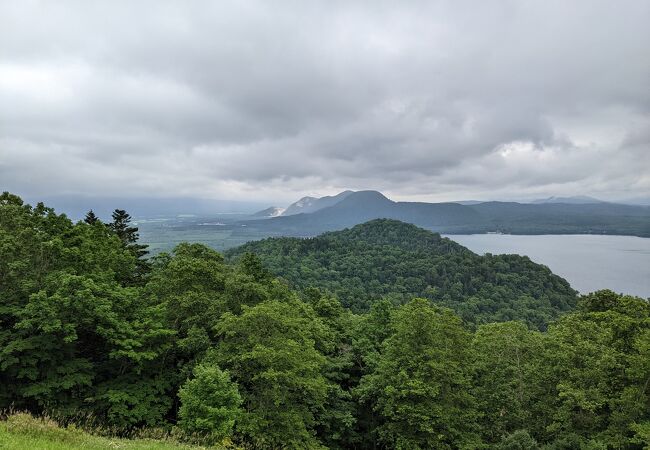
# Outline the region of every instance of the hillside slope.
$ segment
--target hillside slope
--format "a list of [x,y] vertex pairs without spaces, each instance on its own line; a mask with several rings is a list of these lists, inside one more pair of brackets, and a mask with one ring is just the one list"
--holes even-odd
[[338,203],[354,192],[347,190],[333,196],[327,196],[318,198],[314,197],[304,197],[295,202],[290,205],[283,211],[282,216],[288,216],[306,213],[312,213],[324,208],[332,206]]
[[385,296],[402,303],[413,297],[424,297],[455,310],[468,322],[485,323],[492,321],[522,320],[537,328],[544,329],[548,321],[573,308],[577,295],[565,280],[551,273],[548,268],[519,255],[480,256],[447,238],[409,224],[393,220],[379,219],[341,231],[327,233],[311,239],[285,238],[272,238],[246,244],[230,251],[227,256],[234,259],[246,252],[256,253],[273,273],[284,278],[297,288],[316,287],[339,296],[344,305],[355,311],[365,311],[374,300]]

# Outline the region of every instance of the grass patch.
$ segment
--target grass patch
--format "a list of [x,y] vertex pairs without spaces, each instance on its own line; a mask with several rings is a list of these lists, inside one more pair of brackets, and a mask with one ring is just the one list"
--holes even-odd
[[113,437],[100,436],[73,426],[63,427],[53,420],[48,418],[36,418],[26,413],[15,413],[0,422],[0,450],[75,450],[79,449],[92,450],[118,449],[123,450],[196,450],[205,449],[224,450],[231,447],[220,446],[208,447],[191,445],[182,443],[170,436],[153,439],[149,438],[138,438],[128,439]]

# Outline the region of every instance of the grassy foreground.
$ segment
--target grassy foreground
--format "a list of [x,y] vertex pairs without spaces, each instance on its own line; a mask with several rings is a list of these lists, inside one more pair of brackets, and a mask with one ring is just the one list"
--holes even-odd
[[[156,439],[143,438],[131,439],[97,436],[75,427],[61,427],[55,421],[48,419],[35,418],[28,414],[18,413],[10,416],[5,420],[0,422],[0,450],[75,450],[79,449],[88,450],[121,449],[126,450],[195,450],[206,449],[207,447],[194,446],[180,443],[170,438]],[[219,446],[209,448],[217,450],[226,448]]]

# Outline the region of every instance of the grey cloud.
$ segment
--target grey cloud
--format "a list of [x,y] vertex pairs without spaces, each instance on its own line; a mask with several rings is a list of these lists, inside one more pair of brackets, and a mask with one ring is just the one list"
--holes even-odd
[[650,94],[649,3],[642,1],[519,1],[481,2],[159,2],[1,2],[0,7],[0,187],[32,195],[81,192],[97,195],[183,196],[290,200],[302,194],[328,194],[345,188],[382,190],[399,198],[442,200],[543,195],[591,194],[609,199],[650,195]]

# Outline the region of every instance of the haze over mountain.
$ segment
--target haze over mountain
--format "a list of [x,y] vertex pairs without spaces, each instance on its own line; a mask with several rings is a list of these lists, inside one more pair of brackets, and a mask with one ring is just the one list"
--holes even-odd
[[26,196],[25,200],[34,205],[41,201],[51,206],[75,220],[82,219],[91,208],[100,218],[108,220],[115,208],[126,209],[134,218],[171,217],[181,215],[195,215],[208,216],[223,213],[231,213],[250,214],[264,206],[262,203],[253,200],[245,201],[179,197],[165,198],[110,196],[90,196],[75,194],[38,197]]
[[530,203],[539,204],[552,203],[575,204],[587,204],[604,203],[603,201],[589,196],[582,196],[560,197],[552,196],[547,198],[534,200]]
[[264,209],[253,214],[251,215],[254,217],[266,218],[273,217],[277,217],[281,215],[282,215],[285,210],[285,208],[277,207],[270,207],[265,209]]
[[291,204],[286,208],[273,206],[265,209],[254,214],[257,217],[267,217],[288,216],[305,213],[311,213],[333,205],[344,199],[354,191],[347,190],[333,196],[315,197],[307,196],[302,198]]
[[646,206],[650,206],[650,197],[636,197],[634,198],[630,198],[622,200],[621,203],[626,204],[635,205]]
[[304,213],[311,213],[336,204],[354,192],[347,190],[336,195],[317,198],[313,197],[304,197],[288,206],[281,215],[287,216]]
[[500,202],[442,203],[408,202],[394,202],[378,191],[346,191],[331,197],[302,199],[295,203],[294,212],[303,207],[305,212],[279,216],[262,221],[251,221],[244,223],[261,231],[285,235],[313,235],[325,231],[337,230],[356,225],[373,219],[384,218],[396,219],[439,232],[458,234],[496,232],[520,234],[618,234],[642,236],[650,236],[650,207],[626,205],[603,202],[584,197],[554,198],[535,203]]

